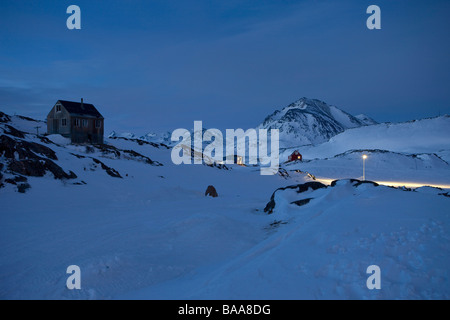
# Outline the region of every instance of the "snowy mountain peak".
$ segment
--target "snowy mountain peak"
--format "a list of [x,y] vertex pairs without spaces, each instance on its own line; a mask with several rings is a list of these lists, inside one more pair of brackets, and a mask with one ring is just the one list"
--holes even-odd
[[376,123],[375,121],[366,116],[362,115],[360,119],[338,108],[317,99],[311,99],[304,97],[296,101],[266,117],[262,124],[258,126],[259,128],[270,129],[279,129],[280,133],[280,145],[283,147],[297,146],[321,143],[327,141],[332,137],[346,129],[358,127]]
[[302,110],[310,109],[311,110],[318,110],[321,112],[331,115],[329,105],[322,101],[317,99],[311,99],[304,97],[302,97],[302,98],[289,105],[288,107],[301,109]]
[[276,110],[273,114],[266,117],[263,124],[267,122],[275,120],[288,119],[296,114],[297,110],[302,110],[302,112],[306,112],[322,114],[328,116],[332,116],[330,110],[329,106],[325,103],[319,100],[315,99],[309,99],[304,97],[290,104],[281,110]]

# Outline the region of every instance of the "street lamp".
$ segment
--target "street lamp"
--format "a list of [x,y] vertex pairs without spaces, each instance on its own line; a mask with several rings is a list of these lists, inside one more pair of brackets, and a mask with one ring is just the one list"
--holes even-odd
[[362,155],[363,161],[363,180],[365,180],[365,160],[367,159],[367,155],[365,154]]

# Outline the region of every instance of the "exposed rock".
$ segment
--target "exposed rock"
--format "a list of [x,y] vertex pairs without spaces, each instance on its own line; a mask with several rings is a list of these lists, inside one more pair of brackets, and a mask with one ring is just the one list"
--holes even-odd
[[26,177],[22,176],[15,176],[14,179],[14,181],[19,182],[27,182],[28,179]]
[[23,176],[14,176],[14,178],[11,178],[5,179],[5,182],[15,185],[17,185],[18,182],[27,182],[27,178]]
[[[302,184],[289,186],[276,189],[273,193],[270,200],[266,205],[263,212],[267,212],[269,214],[273,213],[276,204],[275,201],[275,193],[278,191],[289,189],[297,189],[297,193],[301,193],[306,191],[310,188],[314,190],[316,190],[320,188],[326,188],[327,186],[319,182],[313,181],[314,182],[309,182]],[[301,200],[292,202],[298,205],[303,205],[309,202],[310,198],[307,202],[302,202]]]
[[8,159],[8,169],[13,172],[27,176],[45,176],[46,171],[50,171],[56,179],[72,179],[77,177],[72,171],[68,174],[51,160],[57,160],[57,156],[53,150],[40,144],[23,140],[15,139],[5,135],[0,135],[0,154]]
[[280,176],[285,178],[286,180],[289,176],[289,173],[283,168],[279,168],[278,173]]
[[122,150],[122,152],[131,156],[131,159],[136,159],[136,158],[148,164],[156,166],[163,166],[160,162],[151,160],[150,158],[132,150]]
[[14,172],[22,175],[31,176],[41,177],[45,175],[46,171],[50,171],[54,176],[55,179],[73,179],[78,177],[72,171],[68,174],[60,167],[50,160],[42,158],[37,159],[19,160],[11,160],[8,166],[8,169]]
[[316,180],[316,179],[315,175],[312,174],[308,172],[306,172],[308,177],[312,179],[312,180]]
[[35,154],[40,154],[48,158],[53,160],[57,160],[57,156],[53,150],[43,145],[36,143],[23,140],[16,140],[5,135],[0,135],[0,155],[3,154],[6,158],[15,159],[16,157],[16,152],[19,160],[24,159],[37,159],[41,158]]
[[214,162],[215,163],[209,164],[204,163],[204,165],[211,167],[218,168],[218,169],[231,170],[224,164],[222,164]]
[[114,169],[110,167],[109,167],[99,160],[95,158],[92,158],[93,160],[96,164],[100,164],[103,170],[105,170],[107,174],[113,177],[122,178],[122,177],[119,172]]
[[117,137],[112,134],[108,137],[111,139],[120,139],[128,141],[132,141],[137,143],[140,145],[150,145],[157,148],[162,147],[167,148],[165,149],[170,149],[170,147],[163,143],[156,143],[139,139],[133,138]]
[[20,138],[25,138],[25,132],[18,130],[11,126],[6,124],[4,127],[4,133]]
[[0,112],[0,123],[4,123],[12,121],[11,120],[10,116],[9,116],[2,112]]
[[[107,156],[112,155],[112,158],[117,159],[123,156],[124,158],[133,160],[142,161],[148,164],[155,166],[163,166],[163,164],[157,161],[155,161],[146,156],[143,155],[133,150],[125,150],[119,149],[114,146],[105,144],[101,145],[94,145],[95,148],[99,149],[102,153],[103,156]],[[93,150],[93,147],[89,147],[92,148]]]
[[305,198],[307,199],[303,199],[291,202],[291,204],[295,204],[299,206],[305,205],[305,204],[309,203],[312,198]]
[[[349,179],[352,184],[356,187],[362,184],[368,183],[366,184],[372,184],[374,186],[379,186],[379,184],[375,182],[367,180]],[[335,180],[331,182],[331,186],[334,187],[339,180]]]
[[82,159],[87,158],[85,156],[72,153],[69,153],[72,155],[78,158],[78,159]]
[[[121,152],[115,147],[114,146],[105,144],[101,145],[97,144],[99,145],[95,145],[95,148],[99,149],[102,153],[104,155],[113,155],[113,158],[120,158],[121,154]],[[89,147],[92,148],[94,147]],[[89,153],[88,151],[87,153]]]
[[47,138],[47,137],[39,135],[38,138],[39,138],[41,142],[48,144],[52,144],[58,146],[60,145],[56,143]]
[[288,222],[280,220],[277,220],[273,222],[269,224],[270,225],[264,228],[264,229],[268,231],[273,231],[275,230],[282,225],[287,224]]
[[213,187],[215,186],[209,185],[206,190],[205,192],[205,196],[209,196],[208,195],[212,197],[218,197],[218,195],[216,189]]
[[[299,194],[307,191],[311,189],[316,190],[322,188],[327,188],[327,186],[317,181],[306,182],[306,183],[279,188],[274,191],[269,201],[264,208],[264,212],[267,212],[268,214],[272,214],[276,205],[275,200],[275,196],[276,192],[283,191],[289,189],[293,189]],[[356,188],[363,184],[367,184],[372,185],[377,188],[378,184],[372,181],[363,181],[355,179],[346,179],[347,183],[350,182],[351,186]],[[313,198],[305,198],[294,201],[291,201],[290,204],[294,204],[300,206],[308,204]],[[336,186],[339,180],[336,180],[331,183],[332,188]]]
[[17,189],[20,194],[21,193],[25,193],[26,190],[30,188],[31,188],[30,184],[26,183],[22,183],[17,186]]
[[[95,152],[95,148],[93,146],[87,145],[85,147],[85,153],[90,154],[90,153],[94,153]],[[103,145],[99,145],[97,146],[101,146]]]
[[326,188],[327,186],[322,183],[314,181],[310,182],[307,182],[303,184],[297,185],[298,188],[297,193],[301,193],[307,191],[310,187],[312,190],[316,190],[322,188]]
[[5,182],[10,184],[17,185],[16,181],[13,180],[15,179],[11,179],[9,178],[4,180]]

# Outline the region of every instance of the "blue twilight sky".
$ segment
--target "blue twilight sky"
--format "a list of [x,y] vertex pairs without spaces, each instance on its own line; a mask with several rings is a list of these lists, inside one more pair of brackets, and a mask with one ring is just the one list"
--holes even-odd
[[[251,128],[262,122],[267,115],[302,97],[316,98],[337,106],[354,115],[364,113],[379,121],[402,121],[450,113],[450,18],[450,1],[446,0],[355,0],[351,1],[323,0],[286,1],[254,0],[209,0],[120,0],[101,1],[97,0],[32,0],[28,1],[0,0],[0,110],[10,114],[16,113],[43,119],[57,99],[78,100],[83,97],[85,102],[94,103],[107,120],[105,130],[129,131],[139,134],[177,128],[192,128],[194,120],[202,120],[205,128]],[[376,3],[381,9],[381,30],[366,29],[367,7]],[[68,30],[66,8],[74,3],[81,8],[81,30]]]

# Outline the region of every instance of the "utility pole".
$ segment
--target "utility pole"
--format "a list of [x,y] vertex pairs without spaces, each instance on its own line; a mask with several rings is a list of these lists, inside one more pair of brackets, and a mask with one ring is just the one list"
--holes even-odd
[[35,126],[37,127],[33,127],[36,129],[37,135],[38,137],[39,133],[39,128],[41,128],[41,126]]

